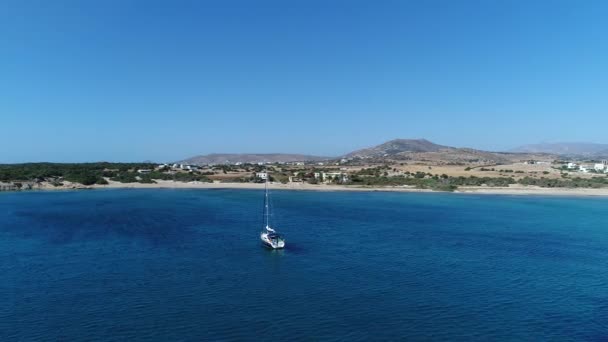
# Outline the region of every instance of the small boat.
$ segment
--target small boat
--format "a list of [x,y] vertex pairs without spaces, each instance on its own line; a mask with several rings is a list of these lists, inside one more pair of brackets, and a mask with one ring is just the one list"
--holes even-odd
[[285,247],[285,239],[281,235],[276,232],[276,230],[270,227],[270,208],[268,188],[268,173],[266,173],[265,185],[264,208],[264,213],[263,228],[260,234],[260,238],[263,245],[269,248],[274,249],[281,249]]

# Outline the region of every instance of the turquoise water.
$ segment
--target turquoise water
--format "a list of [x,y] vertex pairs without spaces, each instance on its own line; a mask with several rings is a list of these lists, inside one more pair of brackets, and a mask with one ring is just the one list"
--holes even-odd
[[94,191],[0,193],[0,340],[86,340],[90,341],[183,340],[459,340],[602,341],[608,339],[608,199],[389,193],[302,192],[274,191],[275,225],[286,236],[289,249],[279,252],[262,249],[257,238],[261,220],[262,194],[258,191],[226,190],[114,190]]

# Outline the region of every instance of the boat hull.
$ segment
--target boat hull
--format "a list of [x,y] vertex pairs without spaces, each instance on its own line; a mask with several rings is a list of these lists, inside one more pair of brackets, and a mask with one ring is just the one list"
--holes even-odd
[[285,246],[285,242],[283,238],[273,239],[269,238],[267,233],[262,233],[260,236],[261,241],[264,246],[271,249],[283,249]]
[[285,247],[283,246],[275,246],[265,241],[262,241],[262,245],[267,248],[272,249],[282,249]]

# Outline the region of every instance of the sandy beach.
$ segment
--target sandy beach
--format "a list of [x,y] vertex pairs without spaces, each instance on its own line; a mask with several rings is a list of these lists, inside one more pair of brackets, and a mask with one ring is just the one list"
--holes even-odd
[[[467,187],[463,186],[458,188],[454,193],[473,194],[531,195],[564,196],[608,196],[608,188],[597,189],[585,188],[544,188],[532,186],[525,186],[515,185],[508,187],[477,187],[471,186]],[[157,183],[151,184],[110,182],[108,185],[96,185],[77,188],[96,189],[113,189],[117,188],[150,189],[160,188],[177,189],[263,189],[265,184],[257,183],[233,183],[179,182],[158,180]],[[269,183],[269,188],[277,190],[329,191],[372,191],[395,192],[436,192],[429,189],[418,189],[413,187],[403,186],[372,187],[356,186],[348,186],[321,184],[317,185],[304,183],[290,183],[286,184],[276,183]],[[64,187],[42,186],[40,190],[52,190],[71,189],[69,185]]]

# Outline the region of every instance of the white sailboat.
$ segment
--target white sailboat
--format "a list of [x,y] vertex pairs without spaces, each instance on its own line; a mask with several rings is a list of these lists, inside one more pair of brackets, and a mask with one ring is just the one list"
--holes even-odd
[[270,208],[268,188],[268,180],[269,176],[266,172],[265,186],[264,207],[264,213],[263,228],[260,234],[260,238],[264,246],[274,249],[281,249],[285,247],[285,239],[281,235],[276,232],[276,230],[270,227]]

